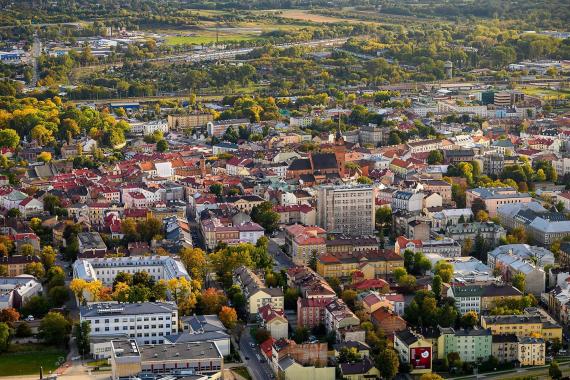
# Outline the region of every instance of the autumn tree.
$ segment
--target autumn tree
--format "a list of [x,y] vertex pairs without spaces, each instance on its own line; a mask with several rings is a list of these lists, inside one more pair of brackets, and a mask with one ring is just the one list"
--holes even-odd
[[0,310],[0,322],[3,322],[8,324],[11,325],[15,322],[19,320],[20,316],[20,314],[16,309],[9,307],[11,308],[7,308]]
[[227,303],[227,299],[223,292],[212,288],[207,289],[203,290],[200,296],[198,305],[203,315],[204,314],[218,314],[223,306]]
[[479,321],[479,317],[475,311],[470,311],[466,313],[461,317],[461,325],[466,328],[471,328],[477,325]]
[[219,316],[220,320],[224,325],[226,328],[230,329],[234,328],[236,324],[238,319],[236,311],[234,308],[226,306],[222,306],[221,311],[220,309]]
[[207,270],[208,263],[205,252],[199,248],[195,247],[193,248],[184,248],[180,251],[179,255],[182,262],[185,266],[190,275],[194,278],[204,281]]

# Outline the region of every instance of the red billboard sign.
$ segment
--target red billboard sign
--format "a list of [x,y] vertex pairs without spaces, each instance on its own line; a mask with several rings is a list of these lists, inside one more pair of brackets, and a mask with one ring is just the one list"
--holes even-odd
[[416,369],[420,370],[427,369],[431,369],[431,347],[418,347],[410,349],[410,362],[412,369]]

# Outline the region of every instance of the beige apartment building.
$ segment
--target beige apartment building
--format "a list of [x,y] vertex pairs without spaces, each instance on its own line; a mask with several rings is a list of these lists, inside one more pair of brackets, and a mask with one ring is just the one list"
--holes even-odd
[[317,224],[329,233],[341,233],[351,235],[369,235],[373,234],[375,226],[374,219],[375,214],[374,191],[373,187],[364,185],[324,185],[318,187],[317,202]]

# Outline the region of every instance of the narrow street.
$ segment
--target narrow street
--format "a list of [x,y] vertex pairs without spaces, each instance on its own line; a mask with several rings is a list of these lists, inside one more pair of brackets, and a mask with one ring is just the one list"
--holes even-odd
[[[266,380],[274,378],[273,373],[269,365],[265,360],[260,351],[258,346],[252,347],[255,342],[251,336],[249,327],[246,327],[242,333],[240,341],[240,355],[247,368],[252,376],[253,380]],[[263,358],[264,362],[260,362],[256,356]]]

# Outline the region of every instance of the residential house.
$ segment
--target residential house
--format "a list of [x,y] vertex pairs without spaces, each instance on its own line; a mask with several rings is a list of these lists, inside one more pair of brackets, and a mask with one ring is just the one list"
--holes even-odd
[[419,375],[432,372],[432,343],[420,334],[409,329],[405,329],[394,334],[394,348],[400,359],[401,363],[407,364],[411,366],[410,374],[415,375]]
[[270,303],[274,308],[283,310],[284,304],[283,290],[280,288],[267,288],[261,278],[250,269],[244,266],[242,266],[234,270],[233,275],[234,283],[240,286],[247,301],[247,311],[251,314],[257,314],[262,306]]
[[370,318],[371,322],[387,336],[390,336],[395,333],[406,329],[407,325],[406,321],[401,317],[393,312],[389,309],[385,307],[381,307],[376,310],[370,314]]
[[449,353],[455,352],[459,354],[462,361],[466,362],[475,363],[487,360],[492,354],[492,333],[490,329],[482,329],[478,327],[467,329],[460,329],[456,330],[452,327],[444,328],[440,328],[440,335],[438,339],[438,359],[445,359]]
[[261,326],[270,332],[272,338],[277,339],[282,339],[280,338],[288,339],[288,322],[286,318],[282,309],[275,309],[271,304],[267,304],[259,308],[258,312],[259,318],[261,322]]
[[380,379],[381,377],[380,372],[375,366],[374,362],[368,356],[364,356],[360,361],[348,363],[341,363],[339,367],[342,378],[348,380]]

